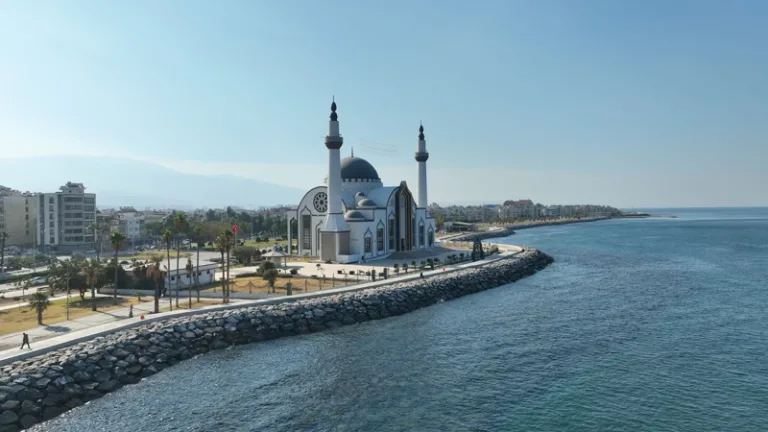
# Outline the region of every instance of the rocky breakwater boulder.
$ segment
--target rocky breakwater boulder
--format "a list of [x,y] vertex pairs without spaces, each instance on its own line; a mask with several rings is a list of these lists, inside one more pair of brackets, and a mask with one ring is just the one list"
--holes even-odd
[[0,369],[0,432],[10,432],[25,429],[129,384],[133,384],[166,368],[193,356],[229,346],[306,333],[403,314],[444,300],[448,300],[513,282],[532,274],[552,263],[553,258],[534,249],[526,249],[515,256],[496,260],[481,266],[366,290],[294,302],[205,313],[153,323],[96,338],[90,341],[5,366]]

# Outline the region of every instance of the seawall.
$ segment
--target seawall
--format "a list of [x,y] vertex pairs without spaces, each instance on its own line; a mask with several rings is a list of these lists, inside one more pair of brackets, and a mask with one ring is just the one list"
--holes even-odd
[[504,285],[535,273],[553,262],[551,257],[535,249],[526,249],[516,255],[490,262],[480,267],[467,268],[444,274],[353,292],[293,302],[225,310],[165,320],[115,332],[95,339],[2,367],[0,371],[0,432],[14,432],[55,417],[68,410],[159,372],[165,368],[202,353],[231,346],[317,331],[406,313],[436,303]]

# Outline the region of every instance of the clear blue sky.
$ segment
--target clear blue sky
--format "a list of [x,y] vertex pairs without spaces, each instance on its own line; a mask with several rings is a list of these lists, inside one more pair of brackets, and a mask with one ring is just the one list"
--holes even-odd
[[[649,0],[645,1],[566,0],[392,1],[385,2],[296,0],[274,1],[65,1],[7,0],[0,3],[0,157],[16,158],[46,154],[108,155],[153,161],[175,169],[210,174],[230,173],[305,188],[321,183],[327,158],[324,145],[331,95],[336,95],[346,154],[352,146],[378,168],[386,184],[416,180],[414,156],[419,120],[424,122],[429,152],[430,201],[498,201],[510,198],[529,198],[547,203],[601,203],[627,206],[768,205],[768,1]],[[52,188],[76,175],[49,172]],[[0,175],[0,183],[14,186],[15,180]]]

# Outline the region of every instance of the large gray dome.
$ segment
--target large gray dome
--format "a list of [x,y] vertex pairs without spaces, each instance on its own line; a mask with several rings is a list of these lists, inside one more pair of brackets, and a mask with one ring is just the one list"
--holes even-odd
[[341,162],[341,178],[345,180],[356,180],[360,179],[369,180],[380,180],[380,179],[376,170],[371,164],[362,158],[352,157],[346,157]]

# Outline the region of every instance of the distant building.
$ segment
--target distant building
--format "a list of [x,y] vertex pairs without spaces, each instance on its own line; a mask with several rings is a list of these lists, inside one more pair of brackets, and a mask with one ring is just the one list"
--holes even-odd
[[96,194],[85,193],[85,186],[81,183],[66,182],[57,193],[42,193],[37,196],[38,225],[37,244],[45,249],[51,249],[59,253],[69,253],[73,251],[93,248],[94,236],[88,227],[96,221]]
[[141,239],[143,232],[143,227],[145,219],[145,215],[141,212],[136,211],[133,207],[122,207],[116,214],[118,230],[125,235],[127,239],[134,242]]
[[34,194],[27,192],[22,192],[0,185],[0,232],[5,232],[9,235],[5,242],[6,246],[34,247],[35,243],[37,222],[37,201]]

